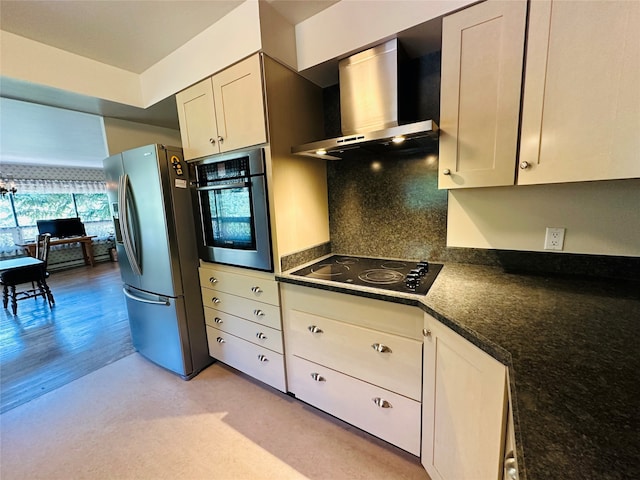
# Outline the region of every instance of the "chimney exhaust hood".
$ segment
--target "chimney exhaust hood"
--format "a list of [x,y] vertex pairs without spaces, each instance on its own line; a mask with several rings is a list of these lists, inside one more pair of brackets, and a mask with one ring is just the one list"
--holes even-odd
[[399,85],[399,62],[402,52],[399,47],[397,38],[339,61],[340,106],[342,131],[343,136],[292,147],[291,153],[315,158],[337,160],[369,153],[392,153],[431,149],[437,145],[438,127],[431,119],[402,125],[399,119],[407,100],[400,96]]

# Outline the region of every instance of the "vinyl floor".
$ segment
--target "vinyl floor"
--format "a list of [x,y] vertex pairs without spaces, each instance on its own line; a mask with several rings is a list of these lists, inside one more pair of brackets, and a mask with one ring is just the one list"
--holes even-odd
[[10,310],[0,309],[0,414],[96,370],[134,352],[132,344],[119,270],[117,263],[105,262],[92,267],[82,267],[51,273],[48,282],[55,299],[55,306],[51,309],[43,299],[26,299],[18,302],[18,311],[15,317]]

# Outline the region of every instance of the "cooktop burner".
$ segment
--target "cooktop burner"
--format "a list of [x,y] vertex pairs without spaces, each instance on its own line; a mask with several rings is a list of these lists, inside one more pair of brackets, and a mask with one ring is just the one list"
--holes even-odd
[[433,283],[442,268],[442,264],[435,264],[424,261],[418,262],[407,260],[393,260],[337,255],[333,255],[316,263],[291,273],[294,275],[362,286],[369,286],[392,291],[425,295]]

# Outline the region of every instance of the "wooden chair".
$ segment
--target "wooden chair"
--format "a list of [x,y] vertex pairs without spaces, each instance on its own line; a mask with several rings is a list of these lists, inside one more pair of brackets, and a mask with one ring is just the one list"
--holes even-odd
[[[45,280],[48,276],[47,267],[48,256],[50,245],[50,234],[44,234],[37,237],[37,257],[44,262],[41,264],[17,268],[5,271],[0,274],[0,282],[3,286],[3,306],[7,310],[10,298],[13,315],[17,315],[17,302],[24,299],[41,297],[47,300],[50,308],[55,304],[54,298]],[[17,286],[31,282],[31,288],[21,290],[17,290]]]

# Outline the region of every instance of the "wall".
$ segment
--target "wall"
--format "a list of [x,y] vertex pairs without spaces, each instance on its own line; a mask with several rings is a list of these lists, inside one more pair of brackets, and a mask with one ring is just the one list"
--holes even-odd
[[101,165],[101,160],[107,156],[107,147],[104,132],[103,118],[100,116],[0,97],[0,159],[1,163],[44,164],[75,166]]
[[447,242],[448,246],[506,249],[530,251],[544,251],[545,227],[562,227],[566,229],[563,252],[569,253],[634,256],[640,258],[640,215],[637,210],[640,203],[640,180],[621,180],[543,185],[451,190],[449,194],[448,211],[448,237]]
[[180,132],[181,131],[112,118],[104,117],[104,123],[105,133],[108,146],[108,154],[113,155],[134,148],[155,143],[182,147]]

